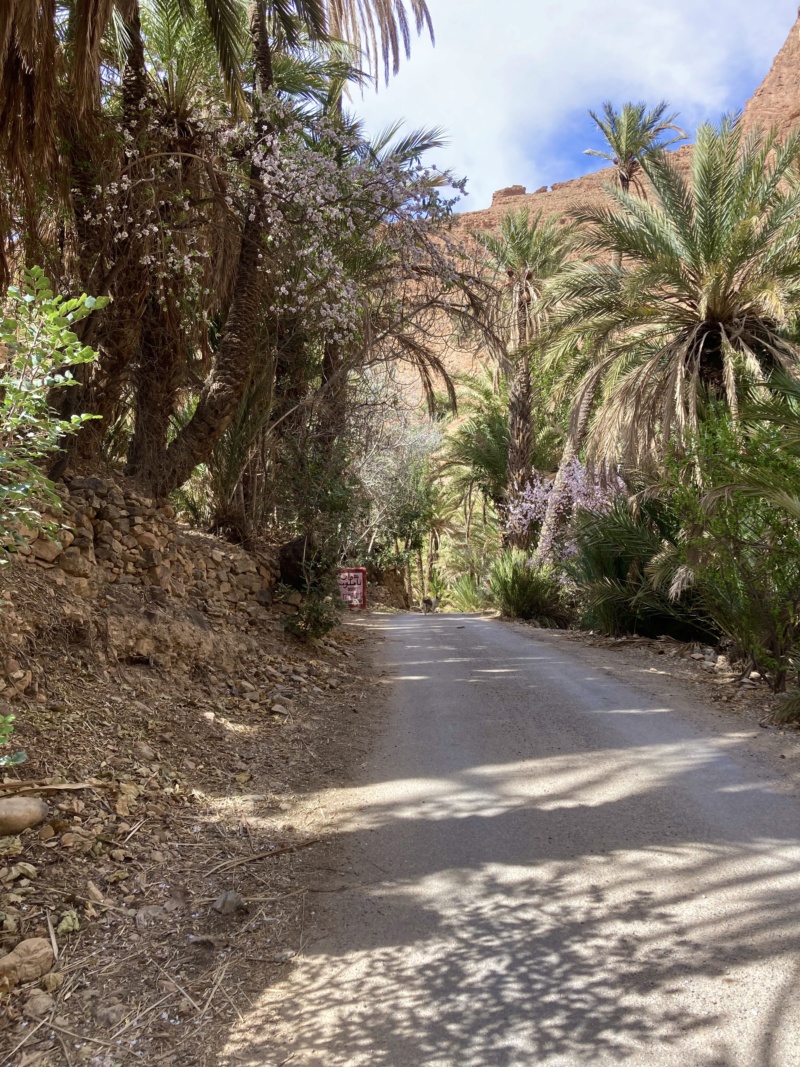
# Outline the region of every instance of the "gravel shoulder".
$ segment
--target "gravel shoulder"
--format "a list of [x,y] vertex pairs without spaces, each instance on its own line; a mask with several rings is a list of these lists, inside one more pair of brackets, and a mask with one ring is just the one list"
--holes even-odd
[[[308,893],[298,859],[323,849],[325,832],[304,801],[327,783],[344,781],[364,741],[362,635],[346,624],[327,640],[306,646],[285,635],[278,615],[234,613],[210,620],[182,605],[116,593],[113,602],[95,606],[52,590],[45,577],[27,568],[5,576],[4,593],[17,610],[0,616],[0,652],[37,671],[39,681],[5,708],[18,716],[14,743],[28,752],[28,761],[6,773],[0,796],[16,794],[19,778],[45,784],[38,792],[47,812],[32,829],[0,838],[0,959],[21,943],[37,948],[43,966],[9,983],[0,972],[0,1063],[5,1067],[111,1067],[133,1064],[217,1067],[232,1025],[238,1025],[266,988],[281,978],[302,947]],[[108,652],[104,636],[111,624],[118,632],[167,633],[186,650],[182,670],[160,670],[145,656],[120,660]]]

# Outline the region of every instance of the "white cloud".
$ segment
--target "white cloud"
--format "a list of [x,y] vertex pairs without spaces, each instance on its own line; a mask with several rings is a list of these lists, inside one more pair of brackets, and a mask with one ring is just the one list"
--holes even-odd
[[703,5],[696,0],[669,0],[658,7],[649,0],[480,0],[429,0],[437,38],[436,48],[415,40],[411,59],[391,85],[354,102],[355,108],[375,131],[401,116],[411,127],[441,125],[447,129],[451,143],[436,161],[468,176],[471,195],[462,207],[468,210],[486,206],[494,190],[517,182],[535,188],[592,169],[580,151],[594,142],[587,108],[598,108],[605,99],[657,101],[667,97],[680,112],[683,125],[691,130],[699,120],[741,105],[764,76],[797,16],[797,0],[721,0]]

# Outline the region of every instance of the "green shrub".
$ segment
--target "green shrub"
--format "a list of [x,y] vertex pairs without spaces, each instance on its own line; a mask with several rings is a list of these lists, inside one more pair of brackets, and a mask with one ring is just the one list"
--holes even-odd
[[19,525],[34,528],[40,525],[40,512],[43,507],[60,508],[60,501],[43,468],[44,459],[60,448],[64,437],[75,433],[91,415],[74,415],[69,419],[62,419],[50,408],[49,397],[54,389],[76,384],[71,368],[93,361],[97,353],[81,343],[71,328],[94,309],[103,307],[108,301],[103,298],[94,299],[85,295],[69,300],[54,294],[47,279],[38,267],[26,271],[22,286],[10,286],[3,307],[3,317],[0,323],[0,498],[0,537],[7,544],[17,541]]
[[337,597],[329,595],[323,596],[316,592],[312,592],[306,596],[296,615],[288,616],[284,624],[284,628],[296,637],[302,640],[312,639],[321,637],[333,630],[339,625],[341,613],[343,609]]
[[436,567],[433,567],[430,572],[428,584],[428,595],[439,600],[441,603],[446,598],[448,587],[445,580]]
[[447,605],[459,613],[474,613],[482,611],[487,607],[487,596],[475,578],[468,575],[463,575],[458,578],[448,587],[444,598]]
[[772,718],[774,722],[784,724],[800,725],[800,693],[795,692],[784,699],[773,713]]
[[695,591],[687,590],[677,597],[671,597],[668,589],[653,580],[652,569],[665,552],[673,548],[679,532],[677,519],[663,503],[651,501],[635,506],[625,498],[617,500],[606,513],[582,512],[575,517],[575,553],[569,562],[569,573],[575,585],[583,626],[611,635],[634,634],[653,637],[666,635],[685,640],[711,640],[714,636]]
[[519,550],[505,550],[492,566],[489,582],[490,590],[503,615],[538,622],[542,627],[555,628],[566,626],[570,620],[570,614],[561,580],[552,567],[538,567],[532,566],[527,555]]
[[[760,671],[776,691],[783,691],[800,655],[800,467],[784,429],[754,420],[746,434],[724,416],[711,414],[680,456],[673,457],[660,490],[679,519],[682,532],[665,573],[672,572],[671,588],[689,588],[699,599],[708,617],[732,644],[732,655]],[[703,483],[700,492],[686,471],[701,470]]]

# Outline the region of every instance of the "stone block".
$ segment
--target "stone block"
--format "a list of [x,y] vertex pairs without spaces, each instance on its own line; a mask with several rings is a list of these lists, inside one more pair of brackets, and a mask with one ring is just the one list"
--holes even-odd
[[86,556],[82,555],[78,548],[72,546],[62,552],[58,558],[58,565],[65,573],[75,578],[86,579],[91,576],[93,569],[93,564]]
[[51,563],[60,555],[63,549],[61,545],[57,542],[44,539],[41,536],[31,543],[31,552],[33,557],[38,560]]

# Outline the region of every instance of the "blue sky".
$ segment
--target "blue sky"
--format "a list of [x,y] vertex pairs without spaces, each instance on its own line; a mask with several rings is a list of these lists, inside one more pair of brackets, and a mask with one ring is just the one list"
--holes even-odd
[[373,132],[402,117],[410,127],[441,125],[448,131],[450,145],[432,160],[468,177],[469,197],[460,205],[464,211],[488,206],[493,190],[512,184],[525,184],[529,190],[597,169],[601,161],[582,155],[583,148],[602,146],[587,112],[608,98],[618,105],[627,100],[670,101],[688,132],[704,119],[718,119],[723,112],[739,109],[760,83],[797,18],[797,0],[587,0],[428,0],[436,33],[436,48],[423,40],[415,41],[411,58],[391,84],[352,102]]

